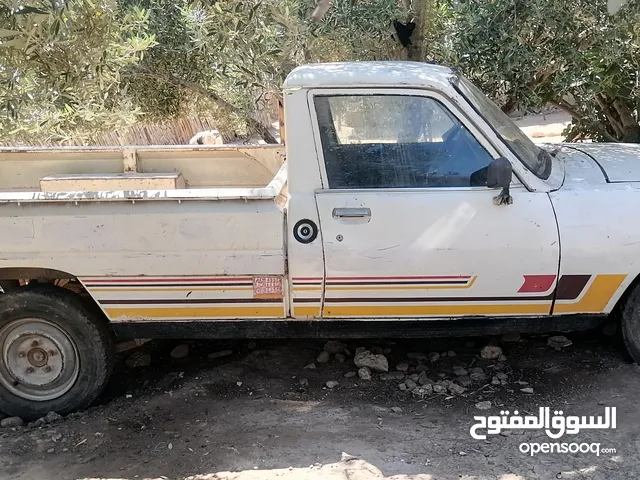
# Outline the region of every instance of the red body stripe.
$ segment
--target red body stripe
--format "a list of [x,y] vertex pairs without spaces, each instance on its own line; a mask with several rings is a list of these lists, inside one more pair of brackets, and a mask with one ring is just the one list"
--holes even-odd
[[554,282],[556,278],[556,275],[523,275],[524,279],[524,283],[523,284],[518,291],[518,293],[535,293],[546,292],[552,287]]
[[224,277],[217,277],[213,278],[209,277],[188,277],[183,277],[150,278],[141,277],[133,278],[112,278],[104,279],[80,278],[83,282],[92,284],[99,283],[111,284],[112,283],[168,283],[187,282],[191,283],[196,282],[219,282],[242,281],[251,281],[253,277],[236,277],[232,276]]
[[[389,281],[398,280],[468,280],[472,278],[469,276],[401,276],[399,277],[327,277],[327,281],[354,280],[360,280],[364,281],[371,280],[391,280]],[[293,281],[315,281],[322,280],[322,277],[294,277]]]

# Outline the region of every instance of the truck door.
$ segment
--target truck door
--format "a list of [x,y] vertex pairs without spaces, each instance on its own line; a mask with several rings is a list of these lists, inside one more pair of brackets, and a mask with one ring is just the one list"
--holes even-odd
[[499,154],[468,118],[446,98],[430,91],[398,89],[311,90],[308,99],[313,119],[323,186],[315,195],[319,218],[325,265],[325,290],[321,314],[326,318],[501,316],[538,316],[550,314],[558,271],[559,245],[555,216],[547,194],[528,191],[514,176],[513,205],[495,206],[492,199],[499,192],[486,186],[486,167]]

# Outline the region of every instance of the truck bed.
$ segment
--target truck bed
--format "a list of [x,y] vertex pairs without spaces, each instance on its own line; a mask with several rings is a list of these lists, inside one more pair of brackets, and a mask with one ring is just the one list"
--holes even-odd
[[127,277],[150,276],[173,278],[198,276],[283,275],[285,267],[283,229],[287,172],[283,146],[197,146],[158,147],[60,148],[0,148],[0,269],[44,268],[62,272],[77,278]]
[[0,148],[0,201],[95,200],[179,198],[273,198],[273,189],[266,190],[270,185],[280,191],[286,180],[286,170],[284,166],[284,146],[204,146],[82,147]]

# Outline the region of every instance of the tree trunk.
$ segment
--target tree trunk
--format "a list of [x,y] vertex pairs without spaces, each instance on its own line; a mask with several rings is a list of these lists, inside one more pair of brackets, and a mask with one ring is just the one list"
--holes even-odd
[[239,109],[220,97],[217,93],[209,90],[196,83],[190,82],[175,76],[143,71],[145,72],[136,72],[129,75],[134,76],[142,76],[168,82],[186,88],[207,98],[220,108],[237,115],[244,120],[249,128],[254,132],[261,136],[264,141],[269,144],[278,144],[277,140],[271,133],[268,127],[257,120],[247,115]]
[[621,141],[631,143],[640,143],[640,126],[635,119],[631,110],[625,102],[619,98],[613,101],[613,108],[617,111],[620,118],[620,122],[622,125],[622,134]]

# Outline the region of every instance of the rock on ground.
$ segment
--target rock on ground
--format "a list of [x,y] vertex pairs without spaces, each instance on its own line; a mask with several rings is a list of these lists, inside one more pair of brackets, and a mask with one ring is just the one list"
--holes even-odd
[[7,417],[0,421],[0,426],[5,428],[12,427],[19,427],[24,425],[24,421],[19,417]]
[[405,362],[404,362],[396,365],[396,370],[402,372],[407,372],[409,369],[409,364]]
[[323,348],[324,351],[332,355],[340,354],[344,354],[345,350],[347,349],[347,345],[339,341],[331,340],[326,342]]
[[357,372],[353,371],[348,371],[350,372],[346,372],[343,376],[348,379],[348,378],[352,378],[356,376],[357,374]]
[[422,386],[429,385],[433,385],[435,382],[427,376],[425,372],[423,372],[418,376],[417,383]]
[[173,349],[171,353],[171,357],[175,359],[180,359],[185,358],[188,356],[189,352],[189,345],[185,344],[180,344]]
[[444,393],[446,392],[446,388],[444,385],[438,384],[434,384],[432,387],[434,393]]
[[388,372],[389,368],[388,362],[387,358],[383,355],[379,354],[375,354],[366,350],[356,354],[354,360],[355,365],[360,368],[367,367],[373,371],[378,372]]
[[322,351],[317,357],[316,361],[321,364],[326,363],[328,363],[330,359],[330,354],[326,351]]
[[468,376],[457,377],[456,382],[458,383],[462,386],[467,388],[471,386],[472,384],[472,379]]
[[548,345],[557,350],[567,347],[571,345],[572,345],[572,341],[567,338],[568,337],[562,336],[553,336],[548,339]]
[[147,352],[138,351],[132,353],[125,361],[126,366],[130,368],[139,368],[149,366],[151,363],[151,355]]
[[520,333],[516,332],[508,332],[510,333],[505,333],[501,338],[503,342],[519,342],[521,338],[521,337]]
[[428,358],[430,362],[435,362],[440,359],[440,354],[437,352],[431,352],[428,354]]
[[55,412],[51,411],[47,413],[48,414],[44,417],[44,421],[49,424],[57,422],[63,420],[63,417]]
[[372,375],[371,370],[367,367],[363,367],[358,370],[358,376],[363,380],[370,380],[372,379]]
[[488,410],[490,409],[492,405],[491,401],[483,401],[475,404],[475,407],[480,410]]
[[466,388],[454,383],[453,383],[449,385],[449,392],[455,395],[459,395],[463,394],[466,390]]
[[403,372],[397,371],[393,371],[391,372],[382,374],[379,378],[386,381],[389,380],[402,380],[405,378],[405,374]]
[[460,367],[454,367],[453,372],[454,375],[459,377],[462,376],[467,376],[468,374],[468,372],[466,368]]
[[417,387],[412,390],[412,394],[422,397],[433,394],[433,386],[429,384],[426,385]]
[[425,361],[428,360],[428,356],[426,354],[419,352],[411,352],[407,353],[407,358],[411,361],[420,363]]
[[481,358],[491,360],[497,359],[503,353],[501,347],[497,346],[488,345],[481,349],[480,354]]
[[340,384],[336,381],[327,381],[326,384],[327,388],[332,389],[338,386]]
[[230,350],[222,350],[224,351],[214,352],[209,354],[208,357],[210,359],[215,359],[223,357],[232,355],[234,351]]

